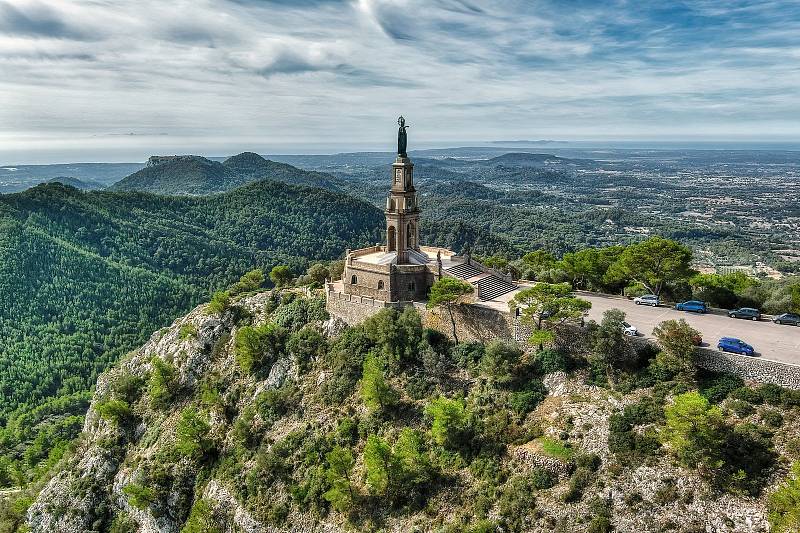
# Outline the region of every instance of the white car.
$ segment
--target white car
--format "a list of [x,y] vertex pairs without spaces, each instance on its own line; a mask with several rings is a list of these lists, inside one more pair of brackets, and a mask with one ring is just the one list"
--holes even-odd
[[644,296],[635,297],[633,302],[637,305],[650,305],[655,307],[660,305],[660,301],[658,296],[652,295],[642,295]]
[[623,330],[624,335],[629,336],[638,336],[638,329],[634,326],[633,326],[626,322],[622,322]]

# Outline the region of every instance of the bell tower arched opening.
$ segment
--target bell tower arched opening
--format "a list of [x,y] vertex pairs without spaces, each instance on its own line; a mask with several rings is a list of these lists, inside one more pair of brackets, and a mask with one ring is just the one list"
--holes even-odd
[[398,250],[397,249],[396,236],[396,231],[393,225],[388,227],[387,233],[387,237],[388,251],[390,252]]

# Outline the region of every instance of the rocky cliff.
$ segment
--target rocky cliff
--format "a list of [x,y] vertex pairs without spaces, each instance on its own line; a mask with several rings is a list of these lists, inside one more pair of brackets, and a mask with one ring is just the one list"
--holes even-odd
[[[266,302],[270,299],[272,293],[262,293],[240,300],[236,306],[219,313],[209,313],[204,304],[166,328],[156,332],[147,343],[98,380],[93,402],[86,416],[82,439],[63,470],[48,483],[28,512],[31,531],[52,532],[70,532],[104,530],[120,516],[116,523],[129,522],[137,525],[142,532],[177,532],[186,520],[194,500],[206,497],[228,512],[231,523],[247,531],[261,531],[257,522],[240,507],[223,485],[212,479],[196,494],[197,477],[204,466],[195,458],[187,455],[175,457],[168,452],[175,447],[177,425],[184,409],[198,402],[199,386],[204,377],[212,375],[221,380],[236,383],[239,396],[228,408],[238,410],[249,404],[264,390],[277,388],[298,371],[288,357],[275,361],[263,379],[238,375],[232,347],[238,321],[245,314],[249,320],[263,321]],[[125,487],[142,485],[142,478],[152,479],[152,470],[173,461],[162,474],[168,484],[163,493],[140,497],[140,505],[132,505]],[[157,407],[152,400],[155,359],[168,367],[164,383],[170,390],[162,392],[169,403]],[[224,443],[229,428],[223,412],[211,409],[209,423],[212,437]],[[113,397],[130,405],[131,412],[104,417],[100,414],[103,404]]]

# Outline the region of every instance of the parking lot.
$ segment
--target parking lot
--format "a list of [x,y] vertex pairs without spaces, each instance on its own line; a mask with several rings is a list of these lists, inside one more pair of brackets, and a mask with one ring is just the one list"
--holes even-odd
[[719,338],[725,336],[738,338],[752,345],[755,349],[759,357],[796,364],[800,364],[800,327],[777,325],[765,319],[758,322],[747,320],[729,318],[724,315],[708,314],[702,315],[680,311],[664,306],[658,307],[640,306],[625,298],[582,292],[577,295],[593,303],[588,317],[600,322],[604,312],[609,309],[616,308],[626,312],[626,321],[638,328],[640,334],[651,337],[653,328],[665,320],[682,318],[702,334],[705,345],[715,348]]

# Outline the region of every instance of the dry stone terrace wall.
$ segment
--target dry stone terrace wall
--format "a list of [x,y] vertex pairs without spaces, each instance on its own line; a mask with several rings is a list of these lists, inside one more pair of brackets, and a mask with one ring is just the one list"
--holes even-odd
[[736,375],[744,379],[764,383],[770,383],[794,390],[800,390],[800,366],[762,358],[742,356],[734,354],[720,352],[712,349],[700,348],[698,355],[698,366],[707,370],[718,372],[724,372]]

